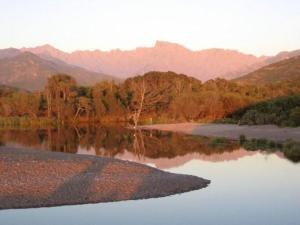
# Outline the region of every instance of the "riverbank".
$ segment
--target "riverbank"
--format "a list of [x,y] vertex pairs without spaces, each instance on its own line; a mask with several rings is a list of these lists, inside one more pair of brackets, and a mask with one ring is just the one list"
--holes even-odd
[[181,123],[177,124],[162,124],[139,126],[143,129],[150,129],[177,132],[193,135],[197,135],[215,137],[224,137],[232,139],[239,139],[240,135],[244,135],[248,138],[252,138],[261,139],[263,138],[276,141],[284,141],[288,139],[292,139],[296,141],[300,141],[300,127],[294,128],[285,127],[283,128],[273,125],[263,125],[249,126],[243,125],[243,126],[228,124],[210,124],[188,123]]
[[194,176],[173,174],[140,164],[116,159],[43,151],[27,150],[12,148],[0,147],[0,209],[19,208],[25,208],[92,203],[139,199],[161,197],[184,192],[200,189],[205,187],[211,182]]

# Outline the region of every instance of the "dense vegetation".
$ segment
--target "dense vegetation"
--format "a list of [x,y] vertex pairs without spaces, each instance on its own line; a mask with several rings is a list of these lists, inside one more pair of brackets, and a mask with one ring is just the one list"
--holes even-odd
[[[35,124],[57,124],[87,122],[92,123],[99,123],[117,121],[130,122],[135,125],[139,122],[147,123],[193,121],[212,121],[234,115],[243,115],[243,113],[234,114],[238,111],[256,103],[282,96],[294,95],[300,92],[300,82],[284,81],[279,83],[262,86],[252,85],[243,85],[221,79],[211,80],[204,83],[194,78],[169,72],[151,72],[141,76],[130,78],[119,84],[112,82],[101,82],[89,87],[78,86],[71,76],[61,74],[50,77],[43,91],[29,92],[13,89],[6,89],[0,93],[0,125],[17,126],[23,126]],[[287,116],[297,119],[298,108],[289,111]],[[286,113],[285,108],[277,114],[269,116],[280,116],[287,117],[281,113]],[[290,123],[284,123],[284,125],[298,125]],[[275,122],[270,118],[269,122]]]
[[293,95],[291,96],[286,96],[266,101],[260,102],[256,104],[247,107],[243,109],[239,110],[228,117],[225,121],[227,121],[241,124],[242,125],[252,125],[271,124],[275,124],[281,126],[300,126],[300,95]]

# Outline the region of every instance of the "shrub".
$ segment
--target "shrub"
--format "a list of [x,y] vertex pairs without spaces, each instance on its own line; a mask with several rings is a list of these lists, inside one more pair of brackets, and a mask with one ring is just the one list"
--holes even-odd
[[290,111],[290,121],[293,122],[293,126],[300,126],[300,107],[297,107],[293,109]]
[[243,133],[241,136],[240,134],[239,141],[240,145],[243,145],[247,140],[245,135]]

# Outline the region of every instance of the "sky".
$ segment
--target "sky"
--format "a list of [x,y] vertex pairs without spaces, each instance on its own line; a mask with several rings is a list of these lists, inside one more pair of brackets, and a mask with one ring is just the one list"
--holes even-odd
[[156,39],[181,44],[192,50],[200,50],[210,48],[221,48],[238,50],[242,52],[257,55],[274,55],[281,51],[300,49],[300,0],[178,0],[49,0],[0,0],[0,48],[16,47],[31,47],[48,44],[67,52],[78,50],[92,50],[96,49],[107,50],[117,49],[128,50],[138,47],[149,47],[154,46]]

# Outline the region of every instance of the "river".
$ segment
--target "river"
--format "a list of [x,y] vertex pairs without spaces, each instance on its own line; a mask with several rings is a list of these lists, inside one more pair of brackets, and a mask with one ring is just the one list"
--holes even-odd
[[81,225],[107,224],[150,225],[191,225],[195,224],[216,225],[299,225],[300,221],[300,164],[298,159],[288,158],[281,150],[247,150],[234,141],[222,139],[218,140],[204,137],[192,136],[167,132],[153,131],[135,132],[119,127],[93,128],[84,127],[74,127],[61,129],[4,129],[0,130],[0,143],[5,146],[10,146],[34,149],[68,152],[75,154],[88,154],[109,157],[113,157],[143,163],[167,171],[195,175],[211,180],[211,184],[207,188],[182,194],[162,198],[119,202],[31,209],[0,210],[0,224],[7,225],[31,225],[35,224],[42,225],[68,224]]

